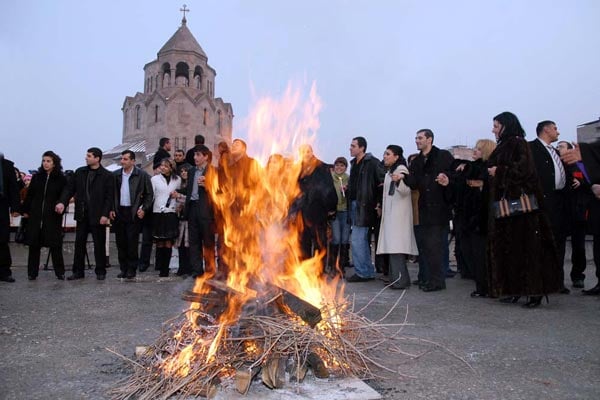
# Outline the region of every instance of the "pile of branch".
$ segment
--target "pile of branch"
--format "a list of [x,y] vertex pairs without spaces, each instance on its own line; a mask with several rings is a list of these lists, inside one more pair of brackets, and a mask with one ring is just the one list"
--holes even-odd
[[[219,325],[216,317],[199,309],[190,309],[164,325],[162,334],[154,344],[146,348],[136,361],[132,361],[134,373],[110,392],[114,399],[150,399],[193,396],[214,397],[220,385],[234,386],[239,393],[246,394],[252,381],[260,378],[264,384],[271,388],[282,388],[287,378],[290,382],[301,383],[309,369],[318,378],[326,378],[330,376],[354,376],[364,379],[378,378],[377,371],[385,370],[395,372],[378,359],[374,358],[375,350],[384,350],[387,355],[394,352],[412,356],[401,351],[390,339],[397,337],[404,324],[385,324],[385,320],[400,303],[401,295],[379,321],[371,321],[359,314],[362,310],[355,312],[351,303],[331,304],[320,310],[321,320],[313,327],[297,315],[290,313],[258,313],[240,316],[235,325],[229,326],[218,337]],[[177,365],[178,356],[183,352],[191,352],[191,357],[185,365]],[[213,356],[208,358],[209,346],[216,339],[218,347]]]

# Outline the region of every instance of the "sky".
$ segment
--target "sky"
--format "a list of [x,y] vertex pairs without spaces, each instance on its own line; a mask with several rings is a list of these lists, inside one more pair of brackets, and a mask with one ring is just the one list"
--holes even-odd
[[290,81],[307,82],[306,91],[313,81],[323,103],[315,153],[328,163],[341,155],[348,157],[351,138],[361,135],[367,138],[369,152],[380,158],[387,144],[400,144],[407,154],[415,152],[414,135],[419,128],[431,128],[435,134],[434,144],[442,148],[454,145],[473,145],[479,138],[491,138],[492,117],[503,111],[513,111],[520,119],[530,140],[535,137],[535,123],[548,119],[556,121],[563,140],[576,140],[576,126],[600,118],[600,1],[502,0],[469,1],[341,0],[316,1],[244,0],[130,0],[125,1],[3,0],[0,15],[0,72],[3,94],[0,98],[0,150],[21,169],[37,169],[44,151],[53,150],[62,157],[65,170],[84,165],[85,150],[93,145],[107,150],[122,142],[122,105],[125,98],[143,90],[143,66],[156,58],[156,53],[178,28],[182,17],[179,11],[184,1],[191,11],[187,15],[188,26],[208,56],[208,62],[217,72],[215,95],[232,104],[234,112],[234,137],[246,137],[242,123],[259,96],[281,96]]

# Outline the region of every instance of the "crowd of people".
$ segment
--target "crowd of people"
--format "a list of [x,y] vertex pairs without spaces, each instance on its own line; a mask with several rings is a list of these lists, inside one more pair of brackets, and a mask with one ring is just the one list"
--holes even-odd
[[[456,274],[449,266],[449,239],[454,238],[457,269],[462,278],[475,280],[471,297],[494,297],[505,303],[517,303],[525,296],[524,307],[537,308],[549,294],[571,292],[565,285],[564,262],[567,237],[572,237],[571,287],[583,289],[586,265],[585,234],[592,234],[596,275],[600,280],[600,152],[597,144],[576,144],[560,141],[557,125],[547,119],[536,126],[536,138],[528,142],[517,116],[507,111],[493,117],[494,140],[483,138],[476,142],[471,160],[455,159],[448,151],[435,147],[433,130],[423,128],[415,133],[416,153],[405,158],[403,147],[391,143],[384,151],[382,161],[367,151],[367,139],[355,136],[350,143],[350,163],[341,155],[330,165],[318,159],[309,145],[299,147],[299,174],[294,178],[301,194],[290,200],[289,214],[301,217],[300,247],[305,258],[322,255],[322,273],[343,274],[347,282],[372,281],[378,272],[391,289],[406,289],[415,284],[425,293],[446,289],[445,279]],[[241,139],[219,144],[218,163],[212,164],[213,153],[204,145],[204,136],[196,135],[194,147],[186,152],[176,148],[172,158],[170,139],[161,138],[153,163],[153,177],[137,166],[134,151],[126,150],[121,153],[121,168],[111,173],[101,165],[102,151],[94,146],[86,151],[86,164],[67,178],[62,170],[61,159],[53,150],[43,153],[41,165],[27,186],[12,163],[2,157],[0,188],[0,281],[12,282],[8,219],[10,213],[27,218],[28,280],[37,279],[41,248],[48,246],[57,279],[65,280],[65,265],[62,250],[62,216],[72,198],[75,205],[75,248],[71,280],[83,279],[87,237],[92,233],[96,279],[106,279],[106,226],[112,225],[118,250],[119,278],[130,279],[149,268],[151,249],[155,246],[155,266],[161,277],[168,276],[173,246],[180,252],[177,275],[197,277],[205,273],[226,278],[228,267],[221,256],[225,244],[223,238],[223,216],[215,209],[212,188],[233,192],[231,208],[241,207],[260,174],[275,173],[292,161],[280,155],[272,155],[265,170],[247,154],[247,144]],[[412,281],[406,264],[411,259],[418,261],[418,276]],[[600,295],[600,284],[582,292],[587,295]],[[354,274],[344,274],[352,266]]]

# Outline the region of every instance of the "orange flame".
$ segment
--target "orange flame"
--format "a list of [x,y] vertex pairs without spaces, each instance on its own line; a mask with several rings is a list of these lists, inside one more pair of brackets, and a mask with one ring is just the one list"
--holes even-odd
[[[289,215],[291,202],[301,193],[297,181],[302,166],[297,154],[300,146],[305,144],[314,145],[320,124],[318,117],[323,105],[313,81],[306,99],[299,85],[289,84],[281,98],[262,97],[251,110],[247,123],[248,135],[248,152],[256,156],[256,160],[244,157],[232,162],[240,155],[233,146],[229,159],[224,157],[220,164],[220,170],[207,177],[206,186],[214,205],[222,230],[224,247],[220,255],[228,270],[227,286],[232,289],[227,298],[227,308],[219,317],[218,322],[220,326],[206,355],[207,360],[213,357],[224,334],[224,328],[235,324],[245,304],[273,285],[283,288],[316,307],[321,308],[333,300],[342,300],[344,287],[338,288],[338,279],[328,280],[321,276],[323,252],[304,261],[300,247],[301,217]],[[204,276],[197,279],[194,292],[205,293],[209,291],[205,282],[209,277]],[[187,365],[192,354],[181,351],[177,365]]]

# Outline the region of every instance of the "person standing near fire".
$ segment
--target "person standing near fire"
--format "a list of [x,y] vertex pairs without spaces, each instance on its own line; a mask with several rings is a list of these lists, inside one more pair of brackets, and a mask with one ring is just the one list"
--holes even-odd
[[378,159],[370,153],[366,153],[367,143],[365,137],[355,137],[352,141],[350,147],[350,153],[353,158],[351,162],[351,169],[347,194],[347,198],[350,205],[352,228],[351,244],[352,256],[355,272],[351,277],[347,278],[347,282],[362,282],[374,279],[375,275],[375,268],[371,260],[369,237],[370,228],[376,223],[378,209],[380,209],[382,192],[381,187],[384,177],[384,172]]
[[338,157],[334,162],[333,170],[331,173],[334,186],[338,199],[336,211],[334,213],[335,217],[331,221],[332,235],[332,239],[330,243],[328,255],[328,265],[334,268],[338,268],[341,273],[349,266],[349,252],[350,228],[348,210],[348,204],[346,194],[349,179],[349,175],[346,172],[349,163],[345,157]]
[[[298,182],[301,194],[296,201],[302,216],[301,246],[303,255],[306,259],[311,258],[319,252],[326,253],[327,245],[327,222],[329,213],[335,211],[337,203],[337,197],[331,174],[328,167],[314,155],[312,147],[306,144],[299,147],[301,166]],[[322,268],[322,273],[325,273],[325,254],[321,260]]]
[[189,256],[192,276],[197,277],[206,273],[215,275],[215,221],[213,207],[210,197],[206,189],[207,180],[216,179],[217,173],[209,162],[211,156],[210,151],[205,145],[197,145],[194,149],[194,158],[195,166],[188,171],[188,179],[186,191],[185,215],[188,223],[189,241],[190,252]]
[[12,262],[9,246],[10,224],[10,213],[14,217],[18,216],[19,202],[19,192],[15,172],[15,168],[13,162],[4,158],[4,154],[0,152],[0,281],[9,282],[15,282],[10,269]]

